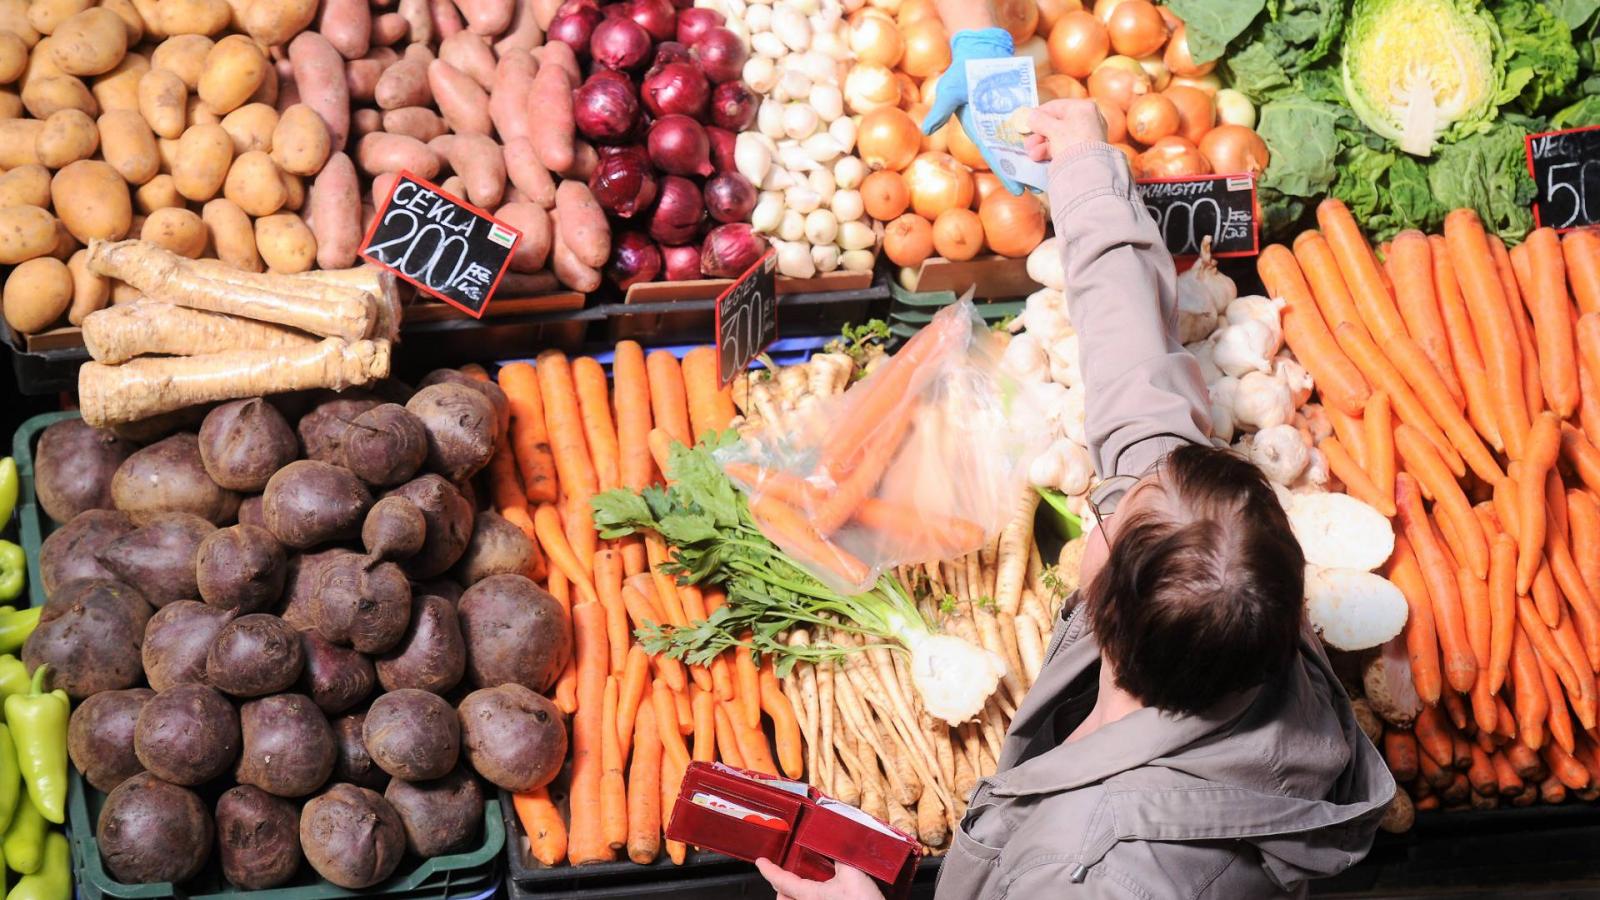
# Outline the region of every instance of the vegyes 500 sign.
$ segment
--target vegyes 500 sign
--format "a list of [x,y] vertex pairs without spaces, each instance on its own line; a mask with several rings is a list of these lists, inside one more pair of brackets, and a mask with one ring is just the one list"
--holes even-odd
[[1600,224],[1600,125],[1532,135],[1525,140],[1529,169],[1537,188],[1533,208],[1536,224],[1562,230]]

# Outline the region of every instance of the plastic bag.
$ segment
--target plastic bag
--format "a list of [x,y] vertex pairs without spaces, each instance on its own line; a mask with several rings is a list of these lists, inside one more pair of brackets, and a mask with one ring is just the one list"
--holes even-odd
[[868,589],[886,568],[958,557],[987,545],[1014,515],[1030,462],[1049,442],[1049,422],[1024,386],[1003,373],[999,364],[1004,344],[984,324],[967,298],[942,310],[896,354],[842,394],[814,404],[778,426],[768,422],[716,454],[731,479],[750,495],[752,514],[765,535],[830,586],[850,592]]

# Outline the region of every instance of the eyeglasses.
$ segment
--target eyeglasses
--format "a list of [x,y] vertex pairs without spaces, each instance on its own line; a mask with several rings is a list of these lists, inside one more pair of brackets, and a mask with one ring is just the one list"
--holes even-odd
[[1085,498],[1086,504],[1095,520],[1097,529],[1104,529],[1107,521],[1114,515],[1122,499],[1139,481],[1138,477],[1130,475],[1118,475],[1101,481]]

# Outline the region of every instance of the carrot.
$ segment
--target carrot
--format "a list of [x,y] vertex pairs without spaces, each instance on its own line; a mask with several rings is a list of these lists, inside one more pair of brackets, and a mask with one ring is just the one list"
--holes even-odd
[[1488,685],[1491,694],[1498,693],[1504,683],[1509,667],[1516,612],[1515,577],[1516,543],[1508,534],[1500,533],[1495,536],[1492,548],[1489,583],[1489,599],[1491,626]]
[[1518,593],[1527,593],[1542,558],[1546,527],[1544,486],[1547,473],[1554,464],[1561,448],[1561,433],[1559,420],[1553,414],[1541,413],[1532,424],[1524,441],[1524,454],[1521,458],[1522,471],[1518,479],[1518,535],[1519,548],[1517,574]]
[[634,750],[627,783],[627,814],[628,829],[627,846],[629,858],[637,864],[648,864],[654,861],[659,853],[662,828],[662,808],[661,773],[662,745],[656,729],[652,704],[640,708],[632,730]]
[[687,765],[691,758],[683,736],[677,725],[677,711],[672,689],[659,677],[654,683],[652,693],[652,707],[657,733],[667,759],[675,764]]
[[1468,641],[1454,568],[1447,565],[1424,512],[1416,482],[1409,474],[1401,473],[1396,480],[1396,496],[1397,514],[1416,558],[1429,595],[1442,651],[1444,673],[1449,684],[1459,693],[1470,691],[1476,678],[1476,661]]
[[1438,706],[1424,705],[1418,714],[1414,724],[1414,734],[1420,748],[1427,757],[1440,767],[1449,769],[1453,764],[1454,752],[1450,735],[1450,728]]
[[1350,495],[1367,503],[1389,517],[1395,514],[1392,491],[1387,496],[1378,488],[1344,448],[1337,437],[1330,436],[1317,445],[1327,462],[1329,469],[1345,486]]
[[568,497],[579,498],[586,504],[589,498],[598,491],[598,482],[586,438],[571,366],[565,354],[555,350],[549,350],[540,354],[537,360],[538,383],[544,402],[545,418],[562,492]]
[[502,515],[509,510],[527,510],[527,501],[508,434],[501,435],[487,468],[492,507]]
[[[669,830],[671,818],[675,808],[687,764],[676,761],[671,756],[664,753],[662,760],[661,785],[662,799],[661,804],[662,814],[661,818],[663,834]],[[668,855],[675,865],[683,865],[686,859],[687,847],[683,842],[669,839],[665,840]]]
[[1411,731],[1388,728],[1383,733],[1383,750],[1386,763],[1397,780],[1403,782],[1412,780],[1416,777],[1418,766],[1417,755],[1419,751],[1417,742]]
[[1467,775],[1474,791],[1482,796],[1488,797],[1495,796],[1498,791],[1498,782],[1494,768],[1487,753],[1478,746],[1473,746],[1470,751],[1472,760]]
[[1433,493],[1437,511],[1447,518],[1464,554],[1460,561],[1476,579],[1482,580],[1488,576],[1488,548],[1481,528],[1464,494],[1431,447],[1417,430],[1403,423],[1395,428],[1395,443],[1408,473]]
[[1600,312],[1589,312],[1578,318],[1576,326],[1576,342],[1581,355],[1582,364],[1591,372],[1600,372]]
[[1373,395],[1363,415],[1363,442],[1367,449],[1365,467],[1375,487],[1387,502],[1381,509],[1393,511],[1393,492],[1396,467],[1390,396],[1382,391],[1377,391]]
[[519,362],[501,366],[496,380],[507,398],[511,411],[511,440],[515,458],[525,487],[528,503],[554,503],[558,497],[557,471],[548,434],[544,408],[537,374],[533,365]]
[[1572,727],[1572,720],[1568,710],[1568,701],[1558,677],[1552,667],[1540,660],[1541,684],[1546,696],[1546,722],[1547,732],[1554,742],[1564,747],[1575,747],[1575,737]]
[[1600,493],[1600,450],[1593,445],[1583,432],[1563,424],[1561,436],[1561,451],[1591,493]]
[[1535,576],[1531,590],[1531,594],[1537,611],[1544,624],[1552,629],[1560,625],[1564,614],[1563,599],[1551,575],[1548,565],[1541,562]]
[[606,615],[606,631],[608,640],[612,673],[621,677],[628,654],[630,640],[626,608],[621,596],[623,577],[620,552],[612,549],[602,549],[595,554],[594,577],[596,593]]
[[732,400],[731,387],[721,385],[715,347],[701,346],[689,351],[683,358],[681,368],[691,426],[696,440],[701,440],[711,433],[726,430],[737,413]]
[[1398,307],[1408,333],[1426,355],[1461,410],[1465,407],[1465,396],[1452,361],[1450,347],[1435,290],[1431,243],[1421,231],[1407,230],[1396,236],[1391,243],[1387,259],[1387,270],[1391,278]]
[[1600,667],[1600,612],[1584,578],[1570,552],[1568,538],[1562,535],[1558,524],[1552,521],[1547,528],[1545,558],[1550,574],[1566,599],[1583,645],[1585,660],[1591,671]]
[[759,727],[752,727],[745,725],[734,715],[738,710],[729,709],[730,724],[740,753],[744,760],[746,769],[774,776],[778,775],[778,769],[767,746],[766,736]]
[[550,798],[547,788],[542,787],[530,792],[513,794],[513,805],[529,841],[531,855],[544,866],[554,866],[567,855],[567,830],[560,813]]
[[[730,700],[735,696],[733,686],[730,653],[725,651],[711,661],[710,668],[713,681],[713,691],[718,700]],[[708,616],[718,608],[726,604],[726,596],[721,588],[709,588],[704,591],[705,610]]]
[[634,724],[649,687],[649,655],[641,645],[633,644],[628,649],[619,688],[619,697],[617,729],[622,755],[627,757],[635,731]]
[[585,439],[600,491],[610,490],[620,486],[620,453],[617,433],[612,417],[605,372],[597,361],[589,357],[579,357],[571,363],[572,377],[577,394]]
[[784,774],[797,780],[804,776],[804,754],[799,723],[791,701],[780,689],[770,657],[763,664],[759,673],[759,691],[761,708],[773,722],[773,730],[779,763]]
[[607,676],[604,690],[601,741],[602,770],[600,791],[602,832],[606,841],[614,851],[626,848],[628,833],[626,790],[623,772],[623,757],[617,732],[619,682],[617,676]]
[[881,428],[871,434],[857,455],[825,467],[819,463],[819,471],[833,478],[836,482],[821,504],[810,510],[813,525],[822,535],[832,535],[858,514],[862,506],[874,491],[895,458],[911,425],[909,404],[904,404],[909,408],[895,411]]
[[760,727],[760,701],[759,672],[753,658],[751,647],[747,642],[750,638],[748,630],[741,638],[743,642],[734,648],[736,681],[735,690],[735,700],[742,711],[740,722],[746,727]]
[[[1468,719],[1463,694],[1452,692],[1446,692],[1442,699],[1442,703],[1448,715],[1449,721],[1457,729],[1465,729],[1468,725]],[[1459,759],[1459,756],[1453,756],[1453,759]],[[1451,741],[1455,740],[1454,734]]]
[[1518,776],[1503,752],[1498,750],[1490,756],[1490,761],[1495,773],[1498,794],[1503,797],[1515,795],[1521,793],[1523,786],[1521,778]]
[[1352,214],[1342,201],[1330,198],[1322,202],[1317,209],[1318,223],[1343,276],[1362,319],[1375,339],[1386,341],[1394,337],[1406,334],[1406,328],[1383,280],[1383,276],[1371,249]]
[[1519,625],[1533,647],[1539,659],[1552,667],[1572,697],[1582,697],[1582,691],[1578,677],[1557,644],[1553,634],[1540,617],[1530,597],[1518,596]]
[[555,566],[586,601],[599,601],[593,586],[594,576],[592,569],[576,556],[563,531],[560,514],[550,504],[542,504],[534,512],[534,524],[542,549]]
[[1567,292],[1567,280],[1560,239],[1552,228],[1545,227],[1532,231],[1518,249],[1527,254],[1531,283],[1522,286],[1524,302],[1533,319],[1537,348],[1539,373],[1544,395],[1553,410],[1564,420],[1576,410],[1579,400],[1579,389],[1570,314],[1571,302]]
[[693,739],[691,752],[693,761],[712,762],[716,760],[716,747],[714,717],[714,697],[710,692],[701,690],[696,686],[690,685],[693,720]]
[[1571,790],[1583,790],[1589,787],[1590,781],[1588,769],[1571,755],[1572,748],[1557,744],[1547,744],[1543,751],[1544,758],[1552,774],[1562,785]]
[[[1354,461],[1366,471],[1368,464],[1368,455],[1366,451],[1366,441],[1364,435],[1364,417],[1351,416],[1332,406],[1325,406],[1324,411],[1329,420],[1334,432]],[[1369,399],[1369,408],[1373,401]]]
[[1335,331],[1339,342],[1377,390],[1388,394],[1394,410],[1401,420],[1420,431],[1437,450],[1451,472],[1458,477],[1466,472],[1463,461],[1448,439],[1392,361],[1369,338],[1346,322]]
[[1417,397],[1466,463],[1480,478],[1490,482],[1502,474],[1500,467],[1459,408],[1421,349],[1409,338],[1398,335],[1386,344],[1384,351],[1414,390]]
[[1294,241],[1293,252],[1312,291],[1317,305],[1330,330],[1336,334],[1340,325],[1349,322],[1365,334],[1367,329],[1343,276],[1327,239],[1319,231],[1309,230],[1300,234]]
[[[1458,569],[1456,574],[1470,646],[1478,664],[1484,687],[1488,685],[1487,674],[1491,658],[1492,624],[1487,583],[1483,580],[1476,578],[1464,570]],[[1485,730],[1492,731],[1494,726],[1490,725]],[[1483,696],[1490,697],[1493,692],[1488,692]]]
[[729,765],[745,769],[744,759],[740,751],[728,710],[730,703],[723,701],[715,705],[714,714],[717,748],[721,760]]
[[[566,663],[559,677],[553,699],[558,708],[564,713],[571,714],[577,709],[577,688],[576,653],[569,655]],[[570,583],[557,568],[550,572],[547,587],[550,594],[557,600],[566,616],[564,625],[570,638],[572,618],[571,614]]]
[[1580,345],[1579,368],[1580,400],[1578,414],[1579,423],[1586,434],[1600,434],[1600,378],[1583,353]]
[[1573,616],[1564,616],[1559,625],[1551,631],[1557,645],[1578,680],[1578,690],[1575,696],[1568,694],[1571,705],[1585,729],[1594,729],[1597,724],[1597,714],[1600,710],[1597,706],[1596,681],[1595,674],[1588,663],[1582,643],[1577,633]]
[[[947,548],[954,555],[974,549],[983,542],[983,529],[975,523],[958,517],[937,515],[868,496],[855,511],[854,521],[864,527],[894,532],[899,540],[923,542]],[[737,482],[801,509],[813,509],[828,499],[828,492],[799,477],[783,471],[766,469],[752,463],[730,462],[723,466],[727,474]]]
[[1543,678],[1540,659],[1534,650],[1525,628],[1518,627],[1515,634],[1511,664],[1511,682],[1514,688],[1514,705],[1518,738],[1528,746],[1536,750],[1543,743],[1544,723],[1549,711],[1549,696]]
[[1313,377],[1320,390],[1325,403],[1350,415],[1360,415],[1372,391],[1365,379],[1339,346],[1317,306],[1312,291],[1292,253],[1281,245],[1271,245],[1261,252],[1257,264],[1257,270],[1270,295],[1283,298],[1282,326],[1286,342]]
[[1495,419],[1495,408],[1477,339],[1457,281],[1446,243],[1443,236],[1429,236],[1436,296],[1453,363],[1465,396],[1467,413],[1474,427],[1495,450],[1504,450]]
[[1498,746],[1515,739],[1517,729],[1515,718],[1510,707],[1507,703],[1504,694],[1496,694],[1497,714],[1497,727],[1493,736]]
[[1600,312],[1600,234],[1591,229],[1581,229],[1567,233],[1562,242],[1562,249],[1569,280],[1578,309],[1585,313]]
[[[1524,305],[1522,291],[1518,281],[1532,279],[1530,270],[1519,279],[1517,272],[1520,263],[1512,259],[1503,241],[1496,235],[1490,235],[1489,244],[1497,275],[1500,280],[1520,350],[1523,393],[1530,417],[1547,407],[1540,380],[1533,324]],[[1527,270],[1526,251],[1519,254],[1521,268]]]
[[589,601],[575,604],[573,610],[578,681],[578,705],[572,721],[572,772],[569,805],[572,822],[568,851],[569,863],[579,865],[607,860],[613,856],[602,808],[604,697],[608,668],[604,610],[598,603]]
[[847,584],[858,585],[866,581],[871,572],[860,559],[824,540],[810,523],[795,507],[764,496],[751,504],[751,513],[756,522],[782,549],[796,556],[802,561],[818,565],[834,574]]
[[1442,689],[1439,648],[1431,602],[1426,583],[1408,542],[1403,534],[1396,536],[1396,546],[1387,569],[1387,576],[1401,591],[1408,605],[1408,615],[1403,632],[1415,687],[1420,698],[1426,703],[1433,704],[1439,701]]
[[1588,491],[1570,489],[1567,498],[1570,534],[1570,553],[1590,593],[1591,598],[1600,598],[1600,505]]
[[647,437],[647,447],[653,462],[668,483],[672,483],[670,477],[666,476],[671,455],[671,449],[675,441],[665,430],[659,428],[652,428]]
[[1521,351],[1507,301],[1481,221],[1472,209],[1456,209],[1445,217],[1445,237],[1452,265],[1455,270],[1484,361],[1494,408],[1495,425],[1512,459],[1521,459],[1522,443],[1529,425],[1529,415],[1523,390]]
[[615,405],[617,438],[619,450],[619,478],[622,486],[634,491],[641,491],[654,481],[655,467],[649,452],[648,436],[652,426],[649,383],[643,350],[637,342],[629,340],[617,343],[613,365],[613,398]]
[[[622,592],[624,604],[637,629],[647,629],[663,625],[665,621],[663,616],[653,608],[649,599],[633,583],[634,576],[625,582]],[[666,681],[672,690],[683,690],[687,683],[682,664],[679,660],[660,654],[654,657],[661,678]]]
[[693,446],[694,439],[690,426],[684,383],[678,359],[668,351],[656,350],[648,354],[646,360],[648,384],[653,418],[656,427],[664,431],[670,439],[686,446]]

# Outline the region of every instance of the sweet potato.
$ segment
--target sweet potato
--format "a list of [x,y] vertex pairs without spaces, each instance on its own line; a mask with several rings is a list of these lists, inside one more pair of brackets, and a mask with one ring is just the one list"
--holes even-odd
[[135,753],[146,770],[168,782],[189,786],[203,784],[225,773],[237,758],[241,744],[240,721],[234,706],[214,688],[200,684],[181,684],[160,693],[145,703],[137,719],[134,742]]
[[274,694],[287,689],[298,681],[304,665],[304,653],[299,633],[277,616],[257,613],[240,616],[227,623],[218,634],[208,652],[206,666],[207,683],[235,697],[246,698]]
[[309,795],[326,783],[333,770],[336,753],[335,736],[325,716],[308,697],[300,694],[278,694],[243,703],[239,714],[242,732],[242,748],[234,776],[240,783],[252,785],[276,796],[292,798]]
[[35,450],[35,488],[40,506],[51,520],[60,526],[87,509],[111,509],[113,505],[111,486],[114,474],[123,461],[135,451],[135,445],[107,431],[92,428],[80,418],[74,418],[51,424],[41,434]]
[[560,282],[567,287],[587,294],[599,288],[601,276],[599,271],[583,263],[567,245],[561,234],[561,212],[557,209],[550,212],[551,224],[551,242],[550,265]]
[[377,679],[385,690],[415,689],[444,694],[456,686],[464,674],[466,662],[465,646],[455,608],[451,602],[442,596],[415,596],[407,631],[400,643],[376,662]]
[[184,882],[201,872],[209,856],[214,833],[211,817],[196,793],[167,782],[150,773],[137,774],[122,782],[106,799],[96,826],[96,837],[106,870],[120,883]]
[[317,260],[319,267],[326,269],[348,268],[357,262],[362,236],[361,228],[359,182],[354,166],[349,157],[342,152],[331,154],[312,184],[307,199],[309,210],[308,223],[317,242]]
[[414,106],[429,107],[434,102],[427,71],[428,63],[420,58],[404,58],[388,67],[381,75],[374,89],[374,100],[381,110],[390,110]]
[[300,845],[298,824],[299,812],[293,804],[250,785],[239,785],[228,790],[219,798],[216,808],[217,841],[222,871],[229,883],[244,891],[269,889],[284,884],[295,876],[303,858]]
[[[349,135],[350,115],[350,98],[344,74],[344,60],[326,38],[314,32],[303,32],[289,44],[289,55],[300,100],[319,115],[327,126],[332,150],[344,150]],[[265,4],[273,0],[255,0],[255,4]]]
[[527,201],[535,204],[545,210],[554,209],[556,193],[555,182],[535,151],[533,144],[529,138],[507,140],[503,154],[509,179],[513,185],[525,195]]
[[359,535],[361,523],[373,500],[365,485],[349,470],[332,464],[300,459],[281,469],[269,479],[263,495],[263,512],[271,532],[286,546],[303,549],[327,542],[353,539]]
[[308,802],[302,810],[300,822],[300,839],[308,860],[319,875],[338,886],[353,890],[360,890],[379,883],[392,874],[404,856],[405,842],[403,825],[398,814],[380,795],[368,789],[346,784],[336,784],[326,792]]
[[332,716],[343,712],[359,704],[369,696],[377,682],[372,662],[364,655],[352,649],[338,646],[325,640],[314,629],[300,632],[305,662],[299,686],[325,714]]
[[503,204],[494,214],[523,235],[510,262],[511,271],[532,273],[543,270],[549,259],[551,248],[552,228],[550,215],[545,209],[533,202],[515,202]]
[[468,850],[477,838],[483,823],[484,797],[482,789],[470,771],[459,767],[442,778],[420,783],[396,779],[391,781],[385,791],[385,797],[397,811],[404,825],[408,850],[425,859]]
[[488,108],[488,96],[482,87],[468,75],[441,59],[437,59],[428,65],[428,82],[436,105],[454,133],[489,135],[492,129]]
[[369,39],[371,46],[389,46],[397,43],[408,36],[410,26],[405,17],[396,11],[380,15],[373,18]]
[[369,4],[361,0],[324,0],[316,28],[345,59],[354,60],[364,56],[368,51],[372,29],[372,16]]
[[462,700],[458,711],[467,759],[478,774],[497,786],[512,792],[531,791],[547,785],[559,771],[566,755],[568,741],[565,724],[559,710],[546,698],[519,684],[505,684],[475,691]]
[[538,23],[533,4],[524,2],[513,3],[512,18],[510,24],[494,41],[493,48],[497,57],[502,57],[509,53],[520,51],[530,51],[544,42],[544,32]]
[[448,131],[447,127],[443,119],[433,110],[419,106],[408,106],[388,110],[382,113],[382,130],[388,133],[407,136],[426,143]]
[[174,602],[199,596],[196,575],[197,552],[204,539],[216,530],[216,525],[188,513],[167,513],[154,516],[143,526],[103,547],[98,553],[99,563],[123,582],[137,586],[144,599],[159,608]]
[[[495,82],[496,56],[485,38],[469,31],[463,31],[451,36],[442,42],[439,48],[438,57],[469,77],[486,91],[490,91]],[[528,74],[532,75],[533,71],[529,69]]]
[[415,45],[429,46],[434,41],[434,32],[429,0],[398,0],[396,7],[397,14],[406,20],[408,27],[408,39]]
[[[532,88],[531,101],[534,108],[541,111],[541,127],[533,130],[529,136],[540,163],[549,172],[566,172],[574,161],[575,122],[572,103],[572,95],[576,84],[561,65],[542,61]],[[561,42],[552,42],[551,47]]]
[[514,0],[454,0],[455,5],[461,12],[469,31],[479,35],[492,36],[502,33],[510,24],[515,4]]
[[204,684],[207,655],[217,635],[236,613],[220,609],[192,600],[180,600],[163,607],[152,616],[145,627],[141,655],[144,672],[152,688],[164,692],[180,684]]
[[461,723],[450,703],[434,693],[413,689],[402,689],[385,693],[374,701],[367,713],[363,732],[364,742],[374,762],[392,777],[409,781],[423,781],[446,776],[456,765],[460,751]]
[[568,620],[558,601],[523,575],[507,574],[488,577],[466,589],[458,605],[458,615],[467,650],[467,670],[473,686],[488,687],[515,682],[538,692],[550,689],[572,652]]
[[144,770],[133,749],[136,721],[145,703],[155,696],[155,691],[145,688],[101,692],[85,700],[72,711],[68,733],[68,749],[73,765],[96,790],[109,792],[122,782]]
[[472,203],[481,207],[492,208],[499,205],[504,194],[507,177],[501,148],[492,138],[481,134],[448,134],[438,136],[429,142],[429,146],[448,160],[451,167],[463,180],[466,198]]
[[374,133],[363,136],[357,146],[356,160],[362,170],[370,174],[406,171],[426,180],[434,180],[443,166],[442,157],[428,145],[414,138],[398,134]]
[[577,181],[563,181],[557,191],[557,208],[560,218],[559,227],[562,240],[580,262],[592,268],[603,267],[610,252],[610,231],[604,212],[586,185]]

